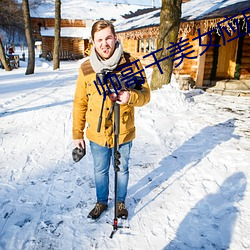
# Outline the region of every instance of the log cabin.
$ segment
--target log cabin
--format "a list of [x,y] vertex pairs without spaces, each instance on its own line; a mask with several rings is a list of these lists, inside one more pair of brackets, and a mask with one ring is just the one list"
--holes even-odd
[[[214,0],[208,1],[193,0],[182,2],[182,12],[181,23],[179,29],[178,41],[186,39],[192,47],[187,59],[185,57],[180,65],[178,61],[174,61],[174,65],[173,72],[179,76],[189,76],[191,81],[196,87],[203,88],[212,87],[221,80],[226,81],[234,79],[238,80],[236,85],[243,81],[243,85],[247,85],[245,89],[250,90],[250,1],[242,0],[235,1],[225,0],[220,3]],[[118,34],[118,38],[122,42],[124,49],[140,59],[144,66],[150,64],[154,61],[152,56],[145,57],[145,55],[157,50],[157,40],[159,36],[160,14],[161,8],[152,8],[145,10],[140,10],[130,15],[124,16],[125,19],[115,22],[115,27]]]
[[[60,52],[60,60],[75,59],[80,59],[87,55],[87,49],[89,45],[90,31],[89,27],[93,22],[90,20],[75,20],[61,19],[61,29]],[[41,54],[40,56],[49,60],[52,60],[52,55],[54,43],[54,28],[55,18],[31,18],[33,27],[33,36],[35,41],[41,41]]]
[[[61,24],[60,59],[78,59],[83,57],[89,55],[91,43],[90,32],[93,22],[100,19],[106,19],[112,21],[121,18],[121,16],[140,9],[148,8],[148,6],[128,4],[119,4],[107,2],[101,2],[89,0],[81,1],[83,0],[61,0]],[[45,1],[44,3],[31,10],[31,21],[33,33],[34,42],[41,41],[41,57],[51,60],[54,42],[55,4],[51,1]]]

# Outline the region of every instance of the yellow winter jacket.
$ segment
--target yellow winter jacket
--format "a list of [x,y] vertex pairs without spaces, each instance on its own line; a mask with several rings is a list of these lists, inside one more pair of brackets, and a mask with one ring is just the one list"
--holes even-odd
[[[100,132],[97,132],[98,123],[103,99],[103,95],[100,95],[94,82],[96,79],[96,74],[91,66],[90,61],[87,60],[81,64],[76,85],[75,95],[73,105],[73,140],[84,138],[84,129],[87,122],[86,136],[89,140],[103,146],[107,145],[109,148],[114,147],[113,125],[114,115],[112,111],[112,119],[107,119],[113,102],[107,96],[104,103],[104,107],[102,115],[102,120]],[[142,72],[146,83],[141,84],[142,90],[130,89],[130,98],[128,104],[120,105],[120,127],[119,144],[131,141],[135,138],[134,111],[135,106],[139,107],[148,103],[150,99],[150,90],[146,78],[144,71]],[[118,68],[131,62],[135,61],[135,58],[131,57],[130,54],[124,52],[118,66]],[[136,65],[132,63],[133,72],[137,72]],[[139,70],[143,70],[141,63],[138,61]]]

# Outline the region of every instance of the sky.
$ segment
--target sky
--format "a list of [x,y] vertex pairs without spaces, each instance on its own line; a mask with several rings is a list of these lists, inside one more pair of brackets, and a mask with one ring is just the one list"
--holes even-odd
[[[93,163],[88,141],[86,138],[86,155],[79,163],[74,163],[72,159],[73,144],[71,131],[72,125],[72,106],[78,69],[85,59],[78,61],[62,61],[60,69],[53,71],[53,64],[36,55],[36,61],[35,74],[25,75],[27,62],[20,61],[20,67],[9,72],[0,69],[0,250],[7,250],[72,250],[116,249],[125,250],[171,250],[216,249],[243,250],[250,249],[250,184],[250,98],[210,94],[198,89],[180,90],[177,79],[173,76],[171,83],[158,90],[151,91],[151,100],[147,105],[135,108],[136,136],[133,144],[129,166],[130,176],[126,204],[129,213],[128,220],[123,222],[124,228],[120,228],[110,240],[114,215],[114,171],[110,168],[110,187],[109,208],[97,222],[89,222],[86,217],[95,204],[95,189],[93,171]],[[147,79],[150,84],[152,69],[146,69]],[[16,48],[16,53],[24,53]]]

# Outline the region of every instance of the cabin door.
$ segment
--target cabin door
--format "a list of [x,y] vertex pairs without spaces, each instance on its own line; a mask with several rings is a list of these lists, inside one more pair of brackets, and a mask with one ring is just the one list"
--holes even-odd
[[238,38],[235,39],[231,41],[227,42],[230,39],[237,36],[236,32],[230,37],[224,31],[225,41],[225,45],[223,45],[223,39],[221,36],[220,43],[219,51],[216,78],[220,79],[227,78],[234,78],[235,69],[236,65],[236,61],[238,46]]

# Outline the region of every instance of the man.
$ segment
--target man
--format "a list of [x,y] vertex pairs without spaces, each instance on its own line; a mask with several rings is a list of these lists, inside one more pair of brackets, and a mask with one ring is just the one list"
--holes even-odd
[[[84,148],[85,144],[83,131],[87,122],[86,136],[90,142],[90,146],[93,158],[97,202],[95,206],[89,213],[88,218],[97,219],[108,207],[109,183],[109,173],[110,163],[113,159],[114,145],[113,123],[112,102],[106,95],[100,95],[99,88],[96,84],[98,75],[106,71],[120,73],[115,69],[122,68],[136,60],[128,54],[124,52],[122,46],[118,40],[114,30],[113,24],[108,21],[102,20],[95,22],[92,28],[91,35],[93,43],[93,49],[89,59],[82,64],[79,71],[76,88],[73,106],[73,138],[75,146]],[[125,204],[125,199],[127,194],[128,178],[129,177],[128,164],[132,142],[135,137],[134,116],[134,106],[142,106],[149,102],[150,98],[150,92],[143,69],[140,62],[136,62],[143,74],[143,82],[138,89],[124,89],[120,91],[116,101],[120,106],[120,120],[119,151],[121,155],[118,175],[117,214],[118,218],[123,217],[127,218],[128,214]],[[98,123],[102,104],[104,105],[102,117],[104,118],[101,124],[100,131],[97,132]],[[107,91],[107,86],[103,83],[102,87]],[[135,64],[132,68],[136,69]],[[107,117],[111,115],[111,119]]]

